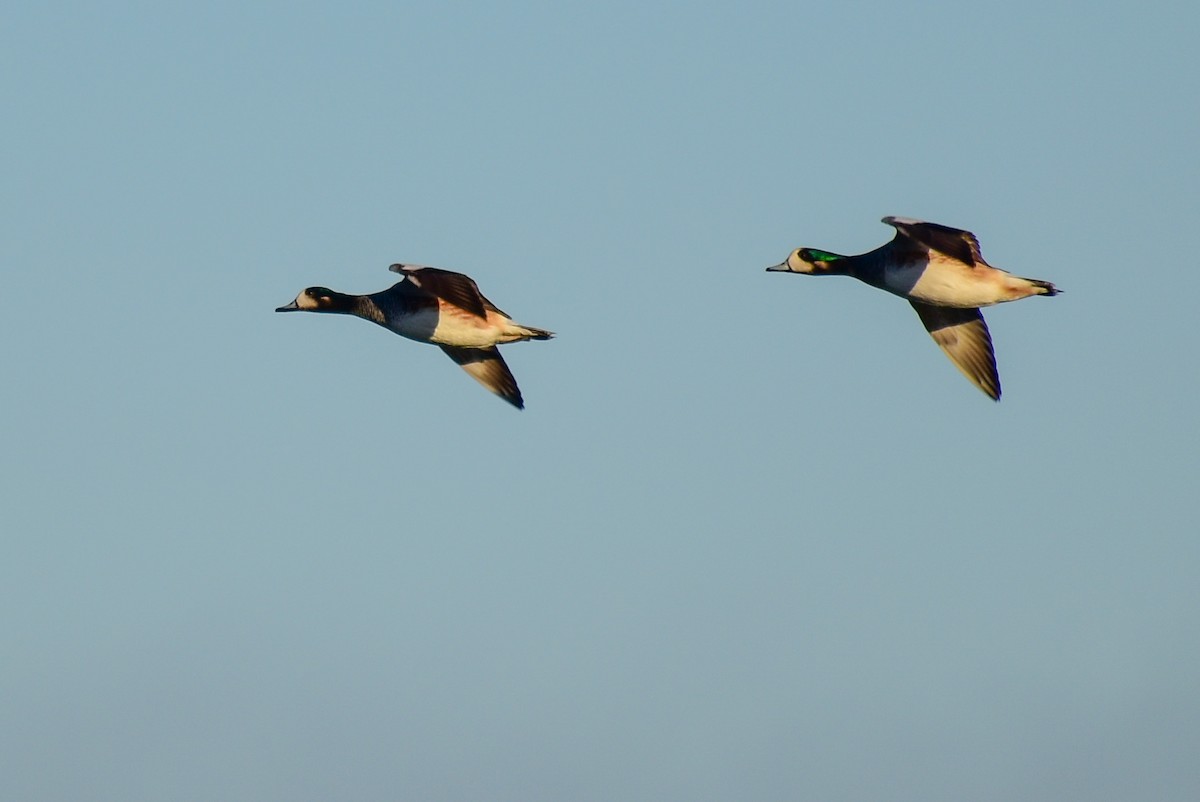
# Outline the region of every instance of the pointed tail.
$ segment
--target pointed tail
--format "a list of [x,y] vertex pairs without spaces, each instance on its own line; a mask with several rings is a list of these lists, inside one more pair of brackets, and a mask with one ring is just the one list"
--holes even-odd
[[524,335],[523,339],[544,340],[552,339],[556,333],[546,330],[522,325],[519,327]]

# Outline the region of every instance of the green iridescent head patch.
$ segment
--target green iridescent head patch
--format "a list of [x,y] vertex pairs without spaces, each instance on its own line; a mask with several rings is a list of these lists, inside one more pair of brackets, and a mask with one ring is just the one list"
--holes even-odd
[[801,250],[801,258],[807,262],[831,262],[843,258],[839,255],[811,248],[805,248]]

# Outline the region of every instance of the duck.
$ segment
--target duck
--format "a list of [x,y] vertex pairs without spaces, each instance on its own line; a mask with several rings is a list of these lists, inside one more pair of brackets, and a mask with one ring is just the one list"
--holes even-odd
[[977,388],[997,402],[1002,393],[991,337],[980,308],[1037,295],[1054,296],[1061,292],[1052,282],[1020,277],[989,265],[982,256],[977,236],[968,231],[905,217],[887,216],[881,221],[897,230],[892,241],[865,254],[846,256],[808,247],[796,248],[783,263],[766,268],[770,272],[849,276],[908,300],[932,338],[950,360]]
[[438,345],[444,353],[484,387],[519,409],[524,409],[524,400],[516,381],[498,349],[497,345],[529,340],[548,340],[555,336],[554,332],[517,323],[482,294],[474,280],[465,274],[428,266],[398,263],[390,266],[389,270],[402,275],[403,279],[389,288],[375,293],[360,295],[342,293],[320,286],[307,287],[289,304],[276,308],[276,312],[299,311],[350,315],[370,321],[410,340]]

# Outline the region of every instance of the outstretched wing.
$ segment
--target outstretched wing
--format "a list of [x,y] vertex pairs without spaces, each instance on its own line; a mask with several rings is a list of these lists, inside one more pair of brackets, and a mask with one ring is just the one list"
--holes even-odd
[[482,349],[441,345],[442,350],[469,374],[490,391],[498,395],[519,409],[524,409],[523,399],[515,379],[499,352],[495,346]]
[[952,228],[938,224],[925,222],[908,218],[888,216],[881,221],[896,228],[899,235],[908,238],[930,250],[936,250],[968,265],[986,264],[982,256],[977,238],[971,232]]
[[479,317],[486,319],[488,310],[499,311],[480,292],[474,280],[463,274],[431,267],[415,265],[393,264],[389,269],[394,272],[404,275],[408,282],[421,290]]
[[994,400],[1000,400],[1001,390],[990,333],[979,309],[936,306],[909,300],[926,329],[948,357],[970,381]]

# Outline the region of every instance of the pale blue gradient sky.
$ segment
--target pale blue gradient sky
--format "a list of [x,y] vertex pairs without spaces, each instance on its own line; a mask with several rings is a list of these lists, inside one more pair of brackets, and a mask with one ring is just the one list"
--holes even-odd
[[[0,249],[4,266],[0,600],[0,798],[119,800],[1103,800],[1200,798],[1200,592],[1197,265],[1200,7],[1179,3],[653,3],[23,4],[0,27],[0,90],[5,111]],[[907,304],[854,282],[763,273],[799,244],[855,253],[887,241],[886,213],[973,229],[993,265],[1057,283],[1066,293],[989,310],[1006,397],[993,405],[939,354]],[[389,286],[396,260],[467,271],[501,308],[560,337],[505,349],[529,405],[522,414],[483,391],[438,352],[353,320],[271,313],[309,283],[360,293]]]

